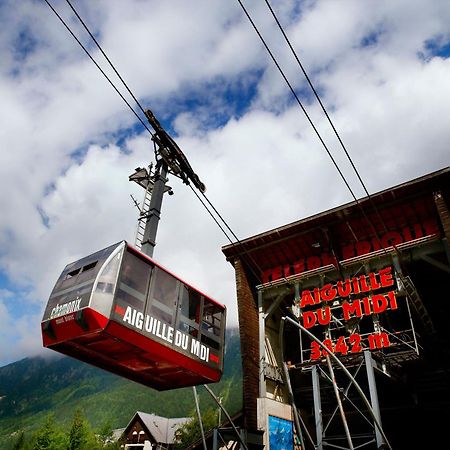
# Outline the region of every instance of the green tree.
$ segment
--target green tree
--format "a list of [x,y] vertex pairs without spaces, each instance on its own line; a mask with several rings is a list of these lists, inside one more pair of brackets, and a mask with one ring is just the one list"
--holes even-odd
[[13,450],[21,450],[24,448],[25,444],[25,435],[23,431],[20,431],[13,444],[12,449]]
[[64,435],[60,429],[55,425],[54,415],[49,415],[41,426],[36,432],[33,436],[31,446],[32,450],[58,450],[66,448],[66,441]]
[[110,442],[111,442],[113,434],[112,429],[112,427],[109,421],[105,421],[99,429],[98,428],[97,435],[97,440],[104,446],[105,446]]
[[[181,427],[179,429],[176,433],[175,444],[175,449],[182,450],[198,440],[201,439],[201,431],[197,415],[194,413],[192,416],[191,420]],[[205,434],[212,429],[217,426],[217,415],[215,409],[209,408],[204,412],[202,414],[202,421],[203,427]]]
[[82,450],[85,448],[88,441],[90,428],[86,420],[81,413],[80,409],[77,409],[74,415],[69,433],[68,440],[68,450]]
[[97,430],[96,437],[97,441],[101,447],[100,448],[104,449],[113,450],[120,449],[120,442],[113,441],[113,430],[110,421],[105,421],[101,427]]
[[110,425],[106,423],[95,433],[88,422],[79,409],[77,409],[74,415],[68,437],[68,450],[97,450],[108,449],[113,450],[120,448],[114,443],[110,442],[112,435],[112,430]]

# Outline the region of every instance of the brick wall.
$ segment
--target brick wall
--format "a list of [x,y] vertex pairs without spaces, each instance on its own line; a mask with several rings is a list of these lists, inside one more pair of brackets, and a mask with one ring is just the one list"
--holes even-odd
[[245,426],[249,431],[257,431],[257,399],[259,395],[259,330],[257,300],[253,295],[251,287],[251,282],[240,259],[236,259],[234,263],[235,271],[240,334],[243,374],[243,394]]
[[448,243],[450,244],[450,213],[445,200],[441,192],[434,193],[434,198],[436,206],[446,238]]

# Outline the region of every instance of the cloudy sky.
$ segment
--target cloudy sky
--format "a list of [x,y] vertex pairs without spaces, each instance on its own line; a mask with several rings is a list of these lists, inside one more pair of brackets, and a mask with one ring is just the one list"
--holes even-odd
[[[42,352],[39,328],[43,309],[58,275],[67,263],[123,239],[133,241],[137,215],[129,194],[141,199],[143,193],[127,180],[136,167],[148,165],[154,157],[150,137],[42,0],[0,1],[0,183],[0,366]],[[208,196],[239,237],[244,238],[344,203],[352,199],[236,0],[116,0],[79,1],[73,3],[144,107],[152,110],[180,145],[207,188]],[[450,3],[446,0],[357,0],[353,1],[271,0],[271,3],[329,111],[370,192],[374,192],[447,166],[450,159]],[[165,198],[154,258],[229,307],[229,323],[237,324],[233,269],[220,251],[228,242],[187,186],[171,176],[175,195]],[[359,197],[363,194],[344,158],[337,142],[313,98],[264,1],[245,0],[248,9]],[[51,1],[102,66],[111,73],[64,0]]]

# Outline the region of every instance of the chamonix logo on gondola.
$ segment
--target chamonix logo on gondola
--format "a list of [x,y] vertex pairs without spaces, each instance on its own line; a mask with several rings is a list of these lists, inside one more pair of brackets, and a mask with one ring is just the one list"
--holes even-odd
[[[141,312],[127,306],[122,318],[123,321],[140,330],[145,331],[173,345],[191,353],[203,361],[207,362],[212,361],[217,362],[215,356],[210,354],[210,349],[199,341],[193,338],[189,335],[179,330],[176,330],[171,326],[149,315],[145,315]],[[123,309],[119,307],[123,311]]]
[[50,315],[50,319],[51,319],[62,316],[67,314],[72,313],[80,308],[81,301],[81,297],[77,296],[75,300],[62,304],[57,304],[52,310]]

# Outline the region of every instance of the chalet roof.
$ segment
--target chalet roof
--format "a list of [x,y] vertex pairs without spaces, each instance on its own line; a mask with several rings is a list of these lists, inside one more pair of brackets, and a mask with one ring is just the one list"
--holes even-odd
[[112,430],[112,434],[111,438],[113,442],[115,442],[119,440],[123,434],[125,430],[125,428],[118,428]]
[[174,444],[175,434],[176,430],[191,419],[189,418],[168,418],[137,411],[126,428],[128,429],[131,424],[139,417],[143,424],[147,429],[149,433],[153,436],[154,440],[159,443],[170,444]]

